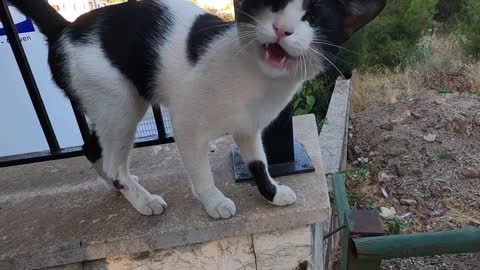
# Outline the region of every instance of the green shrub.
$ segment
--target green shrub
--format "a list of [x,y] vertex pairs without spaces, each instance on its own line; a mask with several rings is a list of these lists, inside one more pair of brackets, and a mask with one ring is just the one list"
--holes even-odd
[[464,4],[465,0],[439,0],[437,7],[437,12],[434,18],[436,21],[443,22],[448,22],[454,19],[457,14],[461,11]]
[[461,27],[466,38],[465,45],[468,54],[476,57],[480,58],[480,1],[476,0],[465,0],[465,4],[463,8],[463,22]]
[[323,119],[328,109],[328,105],[330,97],[326,88],[326,85],[324,81],[320,79],[316,79],[306,82],[301,92],[298,93],[293,103],[293,115],[300,115],[312,113],[316,114],[320,121]]
[[327,113],[329,104],[334,88],[337,79],[339,75],[338,71],[332,67],[326,72],[317,76],[317,78],[305,83],[302,89],[295,97],[293,101],[293,115],[299,115],[313,113],[315,114],[318,128],[321,129],[323,125],[328,124],[328,121],[325,117]]
[[349,44],[349,48],[355,48],[360,54],[357,64],[365,67],[382,66],[394,67],[402,64],[404,59],[415,51],[416,45],[420,37],[431,27],[437,4],[439,0],[387,0],[387,5],[384,11],[378,17],[362,30],[357,33]]

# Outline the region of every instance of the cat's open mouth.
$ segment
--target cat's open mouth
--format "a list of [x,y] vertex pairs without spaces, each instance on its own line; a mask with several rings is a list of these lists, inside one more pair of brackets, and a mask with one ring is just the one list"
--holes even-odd
[[280,44],[276,43],[267,43],[261,45],[263,54],[264,60],[267,64],[275,68],[279,68],[283,69],[287,67],[288,60],[292,58],[294,58],[285,51]]

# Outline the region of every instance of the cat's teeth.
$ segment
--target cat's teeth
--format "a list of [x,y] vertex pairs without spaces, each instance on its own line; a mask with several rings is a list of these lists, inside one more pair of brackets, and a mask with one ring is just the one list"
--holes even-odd
[[268,42],[266,45],[267,50],[270,44]]
[[288,57],[284,56],[281,61],[281,64],[284,64],[287,59],[287,58]]
[[265,59],[269,59],[270,55],[269,57],[269,52],[267,51],[266,50]]

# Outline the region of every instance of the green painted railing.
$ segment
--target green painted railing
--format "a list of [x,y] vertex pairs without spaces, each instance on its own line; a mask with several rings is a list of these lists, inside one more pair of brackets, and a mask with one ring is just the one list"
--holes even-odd
[[[335,207],[339,220],[339,226],[346,226],[341,232],[340,241],[342,252],[341,270],[375,270],[380,269],[380,264],[382,259],[402,258],[464,253],[476,253],[480,252],[480,228],[474,228],[455,231],[436,232],[426,233],[418,233],[406,235],[380,236],[368,237],[364,236],[376,231],[368,228],[371,223],[373,228],[376,222],[361,220],[362,215],[352,215],[353,211],[349,208],[344,176],[340,174],[336,174],[333,178],[333,185],[335,201]],[[366,232],[363,236],[361,232]],[[372,215],[364,215],[368,217]]]
[[434,232],[428,233],[419,233],[407,235],[399,235],[372,237],[353,239],[354,247],[356,251],[356,257],[359,259],[376,260],[398,258],[417,257],[432,256],[442,254],[450,254],[465,253],[480,252],[480,229],[471,228],[457,231]]

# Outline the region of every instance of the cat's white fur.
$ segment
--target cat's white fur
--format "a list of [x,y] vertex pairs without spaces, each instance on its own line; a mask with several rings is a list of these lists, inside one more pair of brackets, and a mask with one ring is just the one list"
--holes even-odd
[[[257,160],[267,163],[261,140],[261,132],[279,113],[289,101],[305,79],[309,79],[322,70],[320,62],[315,69],[290,65],[285,71],[270,67],[264,63],[258,54],[257,45],[245,44],[238,37],[238,29],[233,27],[211,44],[210,48],[193,68],[186,57],[186,40],[196,16],[206,12],[190,2],[179,0],[161,0],[174,17],[174,25],[163,47],[156,46],[162,57],[162,68],[153,102],[167,107],[171,113],[175,139],[195,195],[203,204],[209,215],[214,218],[229,218],[236,213],[236,205],[215,186],[208,159],[208,141],[227,133],[232,133],[245,160]],[[146,191],[129,172],[128,158],[135,132],[136,125],[142,118],[149,104],[137,94],[133,84],[126,78],[108,61],[100,47],[100,43],[94,41],[87,44],[75,44],[65,35],[62,40],[72,78],[69,83],[86,108],[89,117],[93,123],[103,149],[103,158],[95,165],[107,182],[118,179],[125,188],[120,191],[140,213],[147,215],[161,214],[167,206],[163,199]],[[280,23],[294,33],[280,41],[289,55],[298,55],[309,47],[314,31],[301,19],[305,12],[302,8],[302,0],[294,0],[280,13],[266,12],[255,20],[257,28],[256,37],[261,43],[277,41],[271,24]],[[293,203],[296,199],[295,193],[287,186],[279,185],[269,176],[271,182],[278,188],[272,203],[281,206]]]

